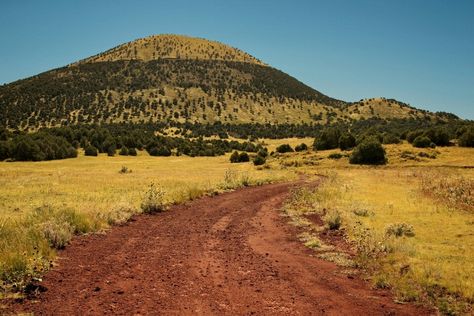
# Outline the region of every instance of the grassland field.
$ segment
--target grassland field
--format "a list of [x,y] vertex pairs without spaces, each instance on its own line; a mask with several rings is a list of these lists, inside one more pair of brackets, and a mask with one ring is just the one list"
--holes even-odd
[[[321,186],[290,206],[296,216],[309,212],[318,212],[323,216],[334,210],[341,218],[348,239],[360,249],[368,251],[357,263],[368,271],[367,275],[376,287],[392,287],[400,301],[432,301],[447,312],[467,311],[474,300],[474,206],[473,202],[474,174],[474,148],[440,147],[433,149],[416,149],[406,144],[385,146],[389,163],[385,166],[373,167],[349,165],[347,154],[338,150],[277,154],[269,159],[264,167],[256,167],[250,163],[230,164],[228,155],[219,157],[151,157],[140,151],[137,157],[108,156],[88,157],[80,154],[78,158],[41,162],[0,162],[0,275],[5,293],[13,287],[21,287],[27,278],[39,278],[42,272],[48,269],[55,257],[56,250],[51,247],[51,238],[64,235],[102,231],[115,224],[119,224],[140,211],[140,204],[149,185],[153,183],[164,188],[166,204],[179,203],[210,193],[214,193],[245,185],[296,179],[301,174],[324,176]],[[401,223],[409,225],[414,232],[414,236],[387,237],[387,226]],[[263,140],[271,153],[279,144],[288,143],[293,146],[303,142],[312,146],[312,139]],[[122,166],[127,166],[128,172],[120,173]]]

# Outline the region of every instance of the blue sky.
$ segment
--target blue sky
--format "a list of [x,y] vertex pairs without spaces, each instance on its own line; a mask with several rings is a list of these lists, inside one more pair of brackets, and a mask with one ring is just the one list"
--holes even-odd
[[276,0],[202,1],[153,1],[137,0],[133,1],[67,0],[58,1],[2,0],[0,4],[0,84],[23,78],[82,59],[128,41],[153,34],[168,33],[183,34],[217,40],[244,50],[271,65],[286,72],[312,87],[330,96],[349,101],[379,96],[397,99],[428,110],[452,112],[464,118],[474,119],[474,0],[400,0],[394,1],[374,0],[280,1]]

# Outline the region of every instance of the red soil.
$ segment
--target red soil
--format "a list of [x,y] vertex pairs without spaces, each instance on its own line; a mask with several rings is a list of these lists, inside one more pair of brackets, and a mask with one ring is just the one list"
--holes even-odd
[[7,312],[33,312],[38,315],[167,314],[217,314],[320,315],[417,315],[430,314],[428,310],[411,305],[395,304],[389,292],[371,289],[369,284],[358,278],[347,278],[335,264],[319,259],[296,239],[296,229],[288,225],[278,210],[289,193],[292,184],[274,184],[243,189],[213,197],[207,197],[181,205],[172,207],[169,211],[155,215],[142,215],[125,225],[114,228],[106,234],[97,234],[75,238],[65,250],[59,253],[58,265],[45,276],[41,285],[48,289],[35,297],[7,304]]

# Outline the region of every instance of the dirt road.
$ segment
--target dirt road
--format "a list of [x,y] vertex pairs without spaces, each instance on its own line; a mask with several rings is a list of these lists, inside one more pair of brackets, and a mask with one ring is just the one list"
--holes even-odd
[[76,238],[60,255],[59,264],[45,276],[43,285],[48,289],[35,300],[27,300],[11,307],[17,312],[26,311],[40,315],[165,314],[181,314],[222,315],[226,314],[311,315],[327,314],[340,315],[421,315],[429,312],[410,305],[395,304],[387,292],[371,290],[367,283],[357,278],[351,279],[339,273],[335,265],[312,256],[312,252],[297,241],[295,228],[288,225],[277,211],[288,194],[291,184],[274,184],[259,187],[247,188],[214,197],[207,197],[172,208],[169,212],[151,216],[143,215],[123,226],[116,227],[106,234]]

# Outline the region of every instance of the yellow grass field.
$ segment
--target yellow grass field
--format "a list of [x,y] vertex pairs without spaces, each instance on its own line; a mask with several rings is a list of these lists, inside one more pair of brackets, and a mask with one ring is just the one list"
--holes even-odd
[[[179,203],[186,199],[186,195],[193,191],[206,191],[217,189],[223,184],[226,170],[236,171],[238,177],[248,177],[251,182],[259,181],[263,182],[291,178],[291,171],[258,170],[251,164],[230,164],[228,156],[214,157],[152,157],[141,151],[138,157],[123,156],[107,157],[104,153],[95,158],[81,155],[77,158],[42,162],[0,162],[0,216],[14,216],[23,214],[46,204],[55,207],[72,207],[79,211],[88,213],[107,212],[116,205],[127,203],[134,207],[138,208],[144,193],[151,182],[163,187],[166,192],[165,200],[170,203]],[[120,174],[121,166],[125,166],[132,172]]]
[[[56,254],[44,238],[44,234],[56,241],[72,224],[74,233],[99,231],[121,222],[140,211],[140,205],[151,183],[161,186],[165,192],[166,204],[180,203],[200,196],[240,186],[275,181],[296,179],[299,174],[322,175],[324,180],[321,186],[307,197],[310,207],[302,208],[300,212],[338,211],[349,240],[361,249],[373,251],[383,248],[383,256],[360,258],[359,264],[366,269],[375,287],[392,287],[399,299],[407,301],[434,301],[444,311],[465,310],[465,303],[474,300],[474,283],[471,277],[474,273],[474,213],[472,208],[474,173],[474,148],[440,147],[433,149],[418,149],[406,144],[385,146],[389,163],[385,166],[372,167],[349,165],[348,153],[335,150],[279,154],[267,161],[266,167],[255,167],[252,163],[230,164],[228,155],[220,157],[151,157],[140,151],[138,157],[114,156],[85,157],[81,153],[78,158],[43,162],[0,162],[0,270],[2,279],[21,286],[24,274],[34,278],[47,268]],[[410,225],[414,232],[414,237],[387,238],[387,226],[400,223]],[[271,153],[279,145],[287,143],[293,147],[303,142],[311,147],[314,139],[293,139],[263,140]],[[333,153],[342,154],[340,159],[328,158]],[[132,172],[119,173],[124,165]],[[309,240],[310,247],[318,247],[318,243]],[[57,217],[68,223],[57,222]]]
[[[164,204],[181,203],[208,194],[213,194],[241,186],[285,180],[296,179],[295,174],[289,170],[271,170],[255,167],[252,163],[238,164],[230,164],[228,156],[214,157],[151,157],[142,151],[137,157],[108,157],[104,154],[94,157],[87,157],[80,154],[78,158],[52,161],[34,162],[0,162],[0,281],[0,288],[6,290],[24,285],[25,279],[38,276],[49,267],[56,253],[50,246],[60,247],[65,245],[73,234],[78,234],[104,230],[111,225],[124,222],[131,216],[141,211],[140,206],[152,182],[164,191]],[[124,165],[128,168],[127,173],[120,173]]]
[[[450,147],[431,149],[416,149],[407,144],[385,146],[389,162],[386,166],[371,167],[350,165],[344,152],[335,150],[286,155],[279,157],[279,164],[295,170],[324,176],[322,185],[311,194],[299,194],[300,201],[293,208],[295,213],[317,212],[324,214],[338,213],[342,219],[342,226],[346,231],[349,241],[359,249],[359,259],[357,263],[368,271],[368,275],[376,287],[391,287],[400,301],[418,301],[434,303],[444,313],[463,313],[470,310],[471,303],[474,299],[474,233],[474,149],[468,148]],[[413,237],[404,236],[397,238],[387,235],[388,227],[402,223],[410,225],[415,233]],[[325,247],[319,241],[306,238],[309,247]],[[419,157],[419,152],[435,154],[436,158]],[[339,159],[329,159],[329,154],[339,153],[344,156]],[[297,217],[296,224],[306,224],[303,219]]]

